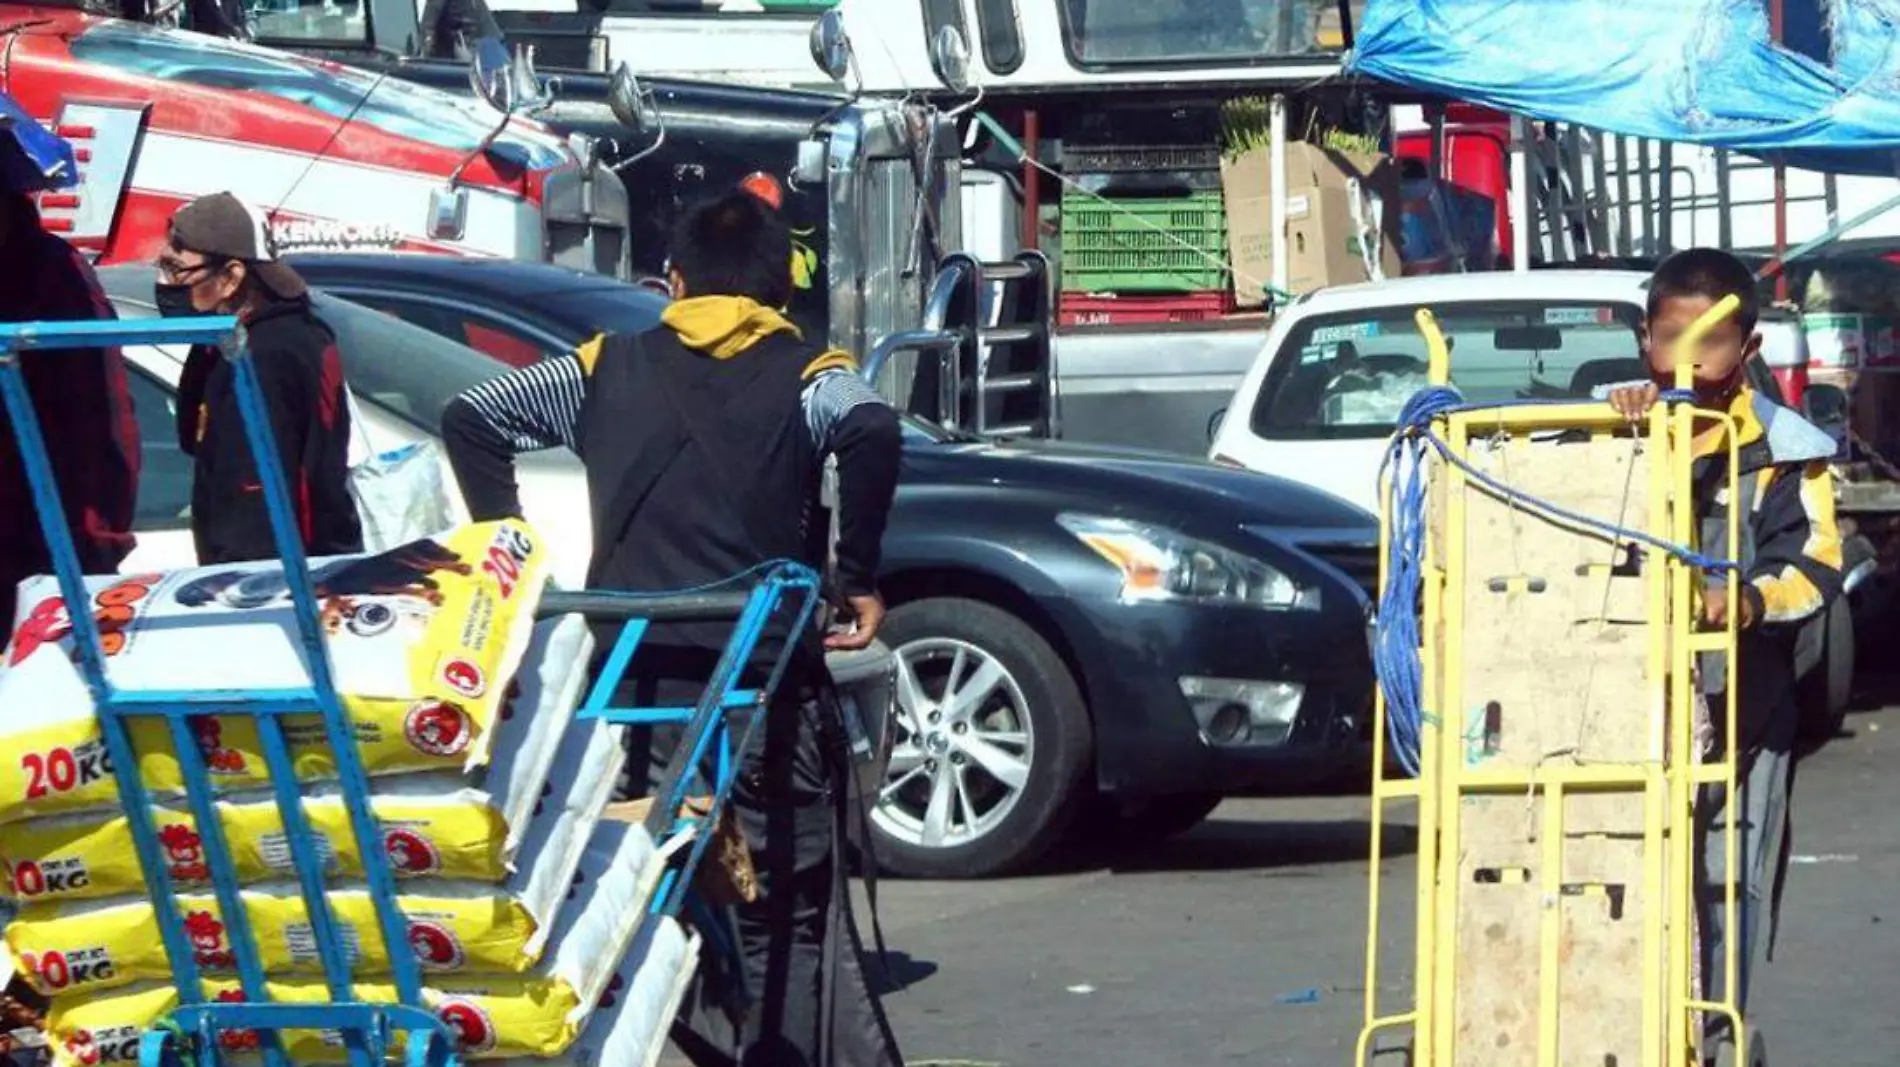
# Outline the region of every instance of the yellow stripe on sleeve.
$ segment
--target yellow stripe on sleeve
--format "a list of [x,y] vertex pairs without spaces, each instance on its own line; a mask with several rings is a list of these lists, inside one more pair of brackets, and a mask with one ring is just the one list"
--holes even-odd
[[[1825,463],[1809,463],[1800,473],[1799,499],[1808,523],[1808,535],[1803,545],[1803,555],[1824,566],[1837,570],[1843,565],[1842,544],[1836,518],[1832,477]],[[1754,578],[1753,583],[1761,594],[1764,607],[1764,622],[1777,623],[1801,620],[1819,610],[1823,599],[1821,592],[1799,567],[1789,564],[1775,573]]]
[[591,376],[602,352],[607,333],[601,333],[576,347],[575,354],[581,363],[585,375]]

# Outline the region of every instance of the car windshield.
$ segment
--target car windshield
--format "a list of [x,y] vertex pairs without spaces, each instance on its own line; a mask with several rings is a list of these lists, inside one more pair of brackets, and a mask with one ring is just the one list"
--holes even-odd
[[[1403,403],[1427,383],[1427,347],[1414,322],[1415,309],[1408,305],[1309,317],[1296,326],[1277,353],[1250,419],[1255,434],[1268,439],[1378,438],[1390,434]],[[1642,311],[1633,302],[1451,302],[1433,307],[1451,348],[1451,381],[1471,403],[1587,397],[1596,386],[1643,376],[1638,332]]]
[[1131,3],[1126,0],[1060,0],[1065,44],[1073,61],[1082,66],[1118,66],[1247,65],[1320,51],[1319,27],[1322,14],[1335,6],[1335,0],[1153,0],[1147,3]]

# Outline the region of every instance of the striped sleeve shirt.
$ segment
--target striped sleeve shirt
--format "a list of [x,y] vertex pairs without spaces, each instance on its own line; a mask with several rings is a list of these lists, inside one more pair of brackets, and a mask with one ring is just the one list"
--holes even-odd
[[[496,438],[503,440],[517,453],[557,448],[577,449],[578,424],[586,392],[586,370],[580,357],[570,356],[542,362],[471,388],[458,399],[467,404]],[[847,414],[864,404],[886,405],[886,400],[858,375],[844,368],[822,372],[804,386],[800,400],[813,447],[821,455],[830,450],[835,430]]]
[[[468,389],[448,405],[442,420],[443,441],[472,518],[481,521],[522,514],[512,457],[520,453],[562,448],[578,452],[579,426],[591,364],[599,352],[597,338],[574,354],[538,363]],[[895,414],[883,397],[849,367],[841,366],[816,373],[800,392],[804,420],[817,456],[836,455],[840,464],[838,574],[847,596],[869,591],[878,564],[879,546],[896,481],[901,435]]]

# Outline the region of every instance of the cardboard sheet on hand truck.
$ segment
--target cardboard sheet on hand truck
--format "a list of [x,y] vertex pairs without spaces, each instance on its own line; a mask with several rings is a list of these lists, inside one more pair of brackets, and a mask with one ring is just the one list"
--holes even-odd
[[[546,555],[525,524],[508,521],[473,525],[379,555],[312,562],[312,570],[334,676],[369,776],[424,771],[470,772],[487,764],[504,689],[523,659],[546,574]],[[130,691],[298,690],[308,685],[281,567],[269,562],[90,581],[111,682]],[[51,578],[23,585],[16,627],[0,678],[0,750],[0,823],[120,805],[90,692],[76,663],[67,610]],[[193,720],[193,733],[215,783],[227,789],[265,786],[265,766],[254,721],[241,717],[203,716]],[[147,719],[131,726],[143,781],[157,797],[180,795],[183,779],[165,723]],[[319,717],[291,715],[283,720],[298,778],[315,782],[335,776],[334,762]]]
[[[1662,901],[1650,899],[1645,884],[1645,798],[1640,789],[1566,789],[1557,814],[1547,793],[1519,789],[1463,790],[1457,801],[1457,849],[1440,878],[1455,878],[1456,912],[1454,961],[1453,1061],[1461,1067],[1519,1067],[1537,1056],[1540,1012],[1538,977],[1553,966],[1559,972],[1557,1062],[1564,1067],[1641,1063],[1644,1036],[1656,1023],[1645,1017],[1641,975],[1662,966],[1645,945],[1646,924],[1661,921]],[[1447,743],[1459,744],[1467,772],[1639,765],[1661,750],[1663,699],[1650,679],[1650,568],[1663,566],[1658,554],[1535,513],[1481,486],[1464,490],[1464,581],[1446,595],[1462,599],[1462,631],[1440,655],[1457,686],[1463,723],[1447,723]],[[1650,461],[1629,439],[1598,435],[1536,440],[1517,433],[1499,441],[1471,443],[1471,464],[1523,494],[1627,529],[1650,526]],[[1555,958],[1543,955],[1542,934],[1546,920],[1558,923]],[[1549,867],[1552,830],[1560,840],[1558,870]],[[1444,493],[1440,491],[1437,528],[1444,530]]]

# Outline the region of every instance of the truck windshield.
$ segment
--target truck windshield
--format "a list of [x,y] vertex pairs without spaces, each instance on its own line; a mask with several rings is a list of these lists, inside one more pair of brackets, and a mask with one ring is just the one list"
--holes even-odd
[[1077,66],[1210,65],[1253,65],[1289,56],[1320,52],[1318,41],[1321,14],[1336,5],[1336,0],[1149,0],[1143,4],[1123,0],[1060,0],[1065,46]]
[[[1330,439],[1379,438],[1390,434],[1404,402],[1427,383],[1427,351],[1409,305],[1309,317],[1295,327],[1278,350],[1250,418],[1254,433],[1266,439]],[[1638,331],[1642,310],[1634,303],[1465,302],[1441,304],[1433,309],[1451,347],[1451,382],[1473,403],[1587,397],[1596,386],[1643,377]]]

